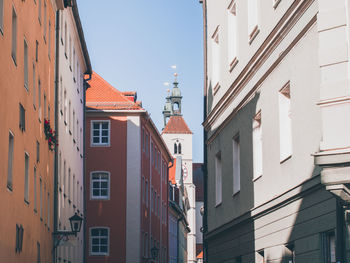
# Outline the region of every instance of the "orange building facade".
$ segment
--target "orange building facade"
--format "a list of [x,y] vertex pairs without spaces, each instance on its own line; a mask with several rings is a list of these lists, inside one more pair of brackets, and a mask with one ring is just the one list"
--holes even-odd
[[55,21],[56,5],[55,1],[43,0],[24,1],[20,0],[5,0],[0,2],[0,106],[0,142],[2,146],[0,150],[0,206],[3,211],[0,216],[0,254],[2,262],[50,262],[52,257],[53,205],[53,186],[54,154],[53,147],[49,148],[45,133],[44,124],[45,120],[49,120],[53,131],[54,122],[55,86],[54,80],[55,72]]

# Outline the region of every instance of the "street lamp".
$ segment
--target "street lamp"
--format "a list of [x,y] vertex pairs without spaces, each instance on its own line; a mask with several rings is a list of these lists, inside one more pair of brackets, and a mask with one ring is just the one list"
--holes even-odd
[[150,253],[151,251],[151,257],[146,258],[146,262],[150,262],[148,261],[152,260],[152,262],[156,262],[154,261],[156,260],[158,256],[159,250],[158,248],[154,246],[155,247],[151,248]]
[[68,240],[68,236],[75,235],[73,236],[77,236],[77,233],[80,232],[83,218],[81,217],[76,213],[71,217],[69,219],[71,227],[71,231],[61,230],[60,230],[53,232],[53,237],[54,235],[57,241],[58,241],[55,246],[56,247],[58,246],[60,241],[64,238]]

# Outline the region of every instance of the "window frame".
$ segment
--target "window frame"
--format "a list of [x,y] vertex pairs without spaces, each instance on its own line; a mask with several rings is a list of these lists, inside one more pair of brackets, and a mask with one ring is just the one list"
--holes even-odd
[[[94,256],[107,256],[109,255],[110,247],[110,228],[106,226],[94,226],[89,228],[89,255]],[[107,251],[106,253],[102,252],[93,252],[92,249],[92,238],[93,240],[92,234],[92,230],[94,230],[95,229],[107,229]]]
[[[93,147],[110,147],[111,143],[111,138],[110,133],[111,129],[110,120],[91,120],[90,125],[91,126],[90,129],[91,134],[90,135],[90,146]],[[94,143],[93,140],[93,132],[94,128],[93,127],[94,123],[104,123],[102,122],[108,123],[108,142],[106,143],[101,143],[103,142],[98,143]],[[101,135],[99,135],[100,139],[102,138]]]
[[[106,171],[94,171],[90,172],[90,200],[110,200],[110,183],[111,179],[110,172]],[[96,174],[106,174],[108,178],[108,193],[106,197],[100,196],[94,196],[93,193],[93,175]]]

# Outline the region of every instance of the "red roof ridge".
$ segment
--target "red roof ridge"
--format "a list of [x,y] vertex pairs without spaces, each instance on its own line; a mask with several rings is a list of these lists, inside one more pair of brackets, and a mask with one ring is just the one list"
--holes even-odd
[[164,129],[163,129],[162,133],[167,133],[172,134],[176,133],[185,134],[193,134],[192,132],[187,125],[185,121],[181,115],[174,115],[170,117],[168,122]]

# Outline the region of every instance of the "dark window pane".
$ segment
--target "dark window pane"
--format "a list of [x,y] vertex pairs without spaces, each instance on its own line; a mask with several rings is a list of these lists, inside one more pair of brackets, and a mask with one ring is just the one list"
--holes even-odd
[[106,190],[101,190],[101,196],[107,196],[108,195],[108,191]]
[[108,130],[103,130],[102,132],[102,136],[108,136]]
[[93,125],[93,129],[98,130],[99,128],[99,123],[94,123]]
[[104,123],[102,123],[102,129],[108,129],[108,123],[106,122]]
[[108,143],[108,137],[102,137],[102,143]]

